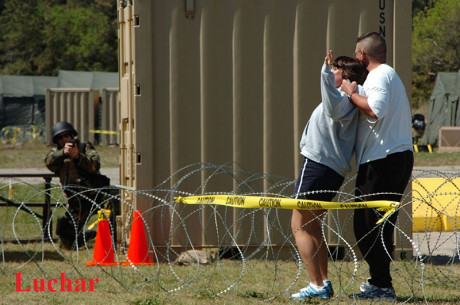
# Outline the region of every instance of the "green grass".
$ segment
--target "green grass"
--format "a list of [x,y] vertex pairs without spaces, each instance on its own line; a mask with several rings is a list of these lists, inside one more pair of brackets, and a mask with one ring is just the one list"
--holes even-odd
[[[9,145],[1,144],[0,142],[0,164],[2,164],[2,168],[45,168],[44,161],[46,155],[52,148],[52,147],[39,143],[26,143],[21,146],[15,147],[14,148]],[[100,155],[102,167],[119,167],[119,146],[97,146],[96,149]]]
[[[44,203],[45,199],[44,184],[35,185],[18,183],[12,183],[12,197],[10,198],[9,184],[0,184],[0,196],[10,200],[20,206],[9,206],[0,208],[0,223],[3,223],[0,227],[0,235],[4,240],[27,239],[34,239],[41,238],[41,231],[43,222],[41,217],[43,214],[43,207],[32,206],[33,203]],[[55,186],[50,189],[51,202],[56,203],[60,203],[63,205],[58,208],[51,208],[50,212],[53,216],[53,222],[55,225],[57,217],[64,215],[65,199],[62,190],[60,186]]]
[[[253,259],[244,262],[228,260],[221,260],[210,265],[194,266],[180,266],[173,264],[159,263],[152,266],[138,266],[134,268],[127,266],[101,267],[87,267],[86,262],[90,260],[92,249],[81,249],[78,253],[64,250],[57,251],[51,244],[28,244],[26,251],[18,245],[9,244],[5,254],[0,279],[0,295],[2,295],[2,304],[26,303],[67,304],[211,304],[260,304],[263,300],[271,304],[295,304],[288,299],[289,294],[303,286],[308,278],[304,272],[300,275],[300,279],[295,283],[299,266],[293,261],[269,261]],[[459,282],[451,275],[456,274],[458,280],[459,267],[425,265],[423,285],[420,284],[421,265],[409,261],[393,263],[394,282],[399,301],[403,302],[411,298],[409,304],[424,303],[424,293],[429,304],[446,304],[460,299]],[[16,291],[16,275],[19,271],[23,274],[21,290],[32,284],[34,278],[60,278],[60,273],[71,279],[100,279],[93,292],[26,292]],[[331,304],[352,304],[346,295],[358,291],[359,283],[366,277],[366,269],[363,263],[359,263],[357,273],[353,277],[354,264],[350,262],[330,261],[331,277],[336,293],[336,297]],[[311,304],[321,304],[320,300],[311,300]],[[123,261],[125,256],[121,255],[118,261]],[[368,302],[358,302],[358,304],[371,304]]]
[[433,153],[421,152],[414,154],[415,158],[415,166],[421,167],[428,166],[426,167],[433,166],[460,166],[460,152],[450,152],[452,153],[442,152],[442,153],[434,151]]

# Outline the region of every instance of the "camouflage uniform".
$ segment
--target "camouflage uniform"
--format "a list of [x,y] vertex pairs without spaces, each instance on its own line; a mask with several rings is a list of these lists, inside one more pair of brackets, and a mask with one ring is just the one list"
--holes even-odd
[[48,169],[58,175],[65,194],[68,200],[68,209],[69,211],[63,219],[58,219],[58,223],[56,229],[57,234],[61,237],[61,241],[65,247],[71,248],[75,241],[75,225],[77,226],[79,243],[81,245],[83,241],[81,235],[82,230],[85,223],[91,215],[90,212],[94,213],[97,209],[93,207],[93,201],[97,196],[96,192],[87,192],[87,188],[93,186],[84,174],[98,174],[100,167],[100,158],[94,146],[90,143],[79,144],[79,147],[85,147],[84,152],[79,148],[79,158],[73,159],[63,154],[64,149],[58,146],[50,151],[45,158],[45,163]]
[[100,159],[99,155],[92,144],[88,142],[86,145],[86,150],[84,154],[80,151],[78,160],[76,161],[67,157],[63,153],[63,147],[58,147],[53,149],[46,155],[45,163],[48,169],[58,175],[63,186],[71,184],[84,185],[91,188],[90,182],[81,177],[81,171],[94,174],[99,173],[100,165]]

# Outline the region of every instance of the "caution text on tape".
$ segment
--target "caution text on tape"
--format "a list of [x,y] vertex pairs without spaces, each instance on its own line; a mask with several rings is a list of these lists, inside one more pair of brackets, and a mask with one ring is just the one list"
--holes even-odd
[[333,202],[303,199],[267,197],[236,195],[197,195],[199,196],[177,197],[175,201],[186,204],[212,204],[240,208],[272,208],[287,209],[310,210],[343,209],[352,209],[375,208],[380,211],[386,211],[385,215],[380,219],[378,223],[382,221],[392,213],[400,206],[399,202],[383,200],[356,202]]

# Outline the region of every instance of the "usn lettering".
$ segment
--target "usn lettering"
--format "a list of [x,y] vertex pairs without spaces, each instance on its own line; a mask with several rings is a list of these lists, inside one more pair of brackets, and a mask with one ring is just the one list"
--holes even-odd
[[380,25],[379,28],[379,34],[383,36],[385,39],[386,35],[386,28],[385,24],[386,20],[385,15],[385,11],[386,5],[385,0],[379,0],[379,8],[381,12],[380,11],[379,20]]

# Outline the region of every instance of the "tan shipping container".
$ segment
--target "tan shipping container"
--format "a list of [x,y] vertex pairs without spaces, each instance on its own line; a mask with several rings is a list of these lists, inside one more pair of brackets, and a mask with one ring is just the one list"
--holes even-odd
[[[403,81],[410,97],[411,71],[411,1],[359,0],[286,1],[282,0],[135,0],[119,2],[119,61],[121,173],[120,184],[138,190],[151,190],[164,181],[162,188],[179,190],[197,194],[201,192],[227,192],[235,189],[237,183],[230,175],[208,180],[213,170],[204,170],[183,182],[175,173],[190,165],[199,163],[230,164],[253,173],[262,173],[296,180],[302,160],[299,151],[299,142],[303,129],[313,110],[320,102],[319,73],[327,49],[333,49],[335,54],[352,56],[357,36],[372,31],[380,32],[386,39],[388,48],[388,63],[396,69]],[[126,191],[123,200],[148,213],[149,235],[157,250],[171,248],[230,246],[234,244],[261,247],[247,237],[253,233],[275,248],[285,246],[290,235],[290,211],[270,211],[254,213],[255,221],[244,221],[253,212],[222,207],[215,210],[223,215],[222,226],[228,230],[224,233],[210,220],[215,209],[191,207],[177,205],[170,197],[160,213],[156,208],[160,203],[148,197]],[[349,242],[354,242],[351,224],[345,230],[342,226],[344,219],[349,219],[351,211],[333,211],[328,222]],[[405,213],[400,213],[401,229],[410,236],[411,232]],[[396,240],[398,251],[411,248],[405,240]],[[331,244],[344,244],[336,234],[328,233]],[[262,191],[270,190],[272,183],[270,179],[263,179]],[[127,205],[123,204],[124,224],[128,222]],[[229,243],[217,232],[231,235]],[[275,220],[279,230],[268,230]],[[283,191],[290,194],[292,187]]]
[[55,123],[62,121],[67,121],[71,123],[78,132],[79,139],[84,142],[89,141],[95,144],[95,134],[89,131],[95,129],[96,120],[99,104],[99,94],[97,89],[83,88],[79,89],[73,88],[50,88],[46,90],[46,137],[48,145],[52,145],[51,128]]
[[97,144],[104,145],[117,145],[119,142],[118,132],[119,124],[119,99],[118,88],[103,88],[102,91],[101,102],[99,106],[100,110],[100,122],[99,143]]

